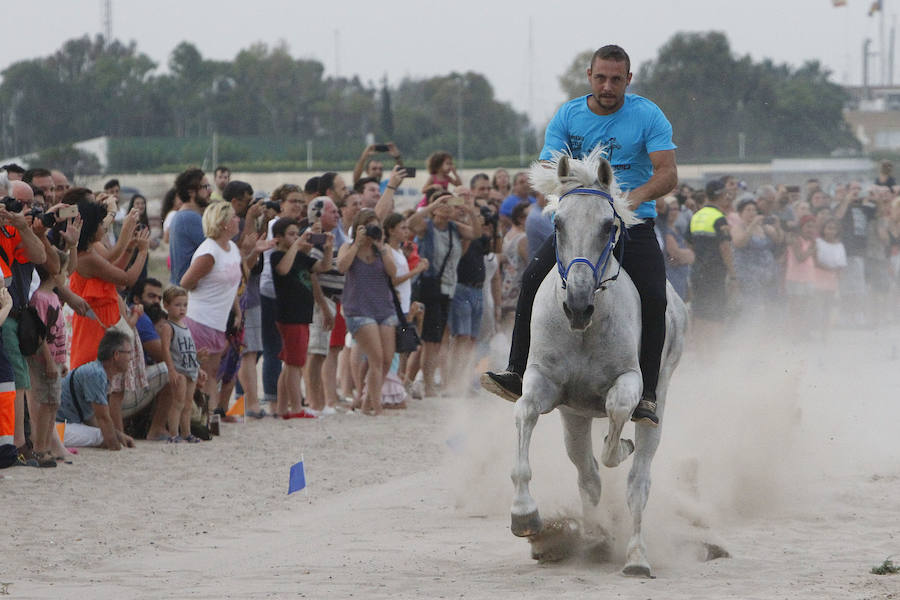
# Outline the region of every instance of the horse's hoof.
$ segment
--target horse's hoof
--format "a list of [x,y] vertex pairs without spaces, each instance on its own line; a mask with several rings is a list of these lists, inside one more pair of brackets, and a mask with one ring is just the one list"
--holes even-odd
[[650,567],[646,565],[636,564],[628,565],[622,570],[623,575],[631,577],[641,577],[650,579],[654,578],[651,573]]
[[532,558],[542,563],[562,561],[580,552],[584,544],[581,532],[581,527],[577,520],[570,518],[557,518],[548,520],[543,526],[540,532],[529,537]]
[[542,529],[542,522],[538,512],[535,511],[522,515],[511,514],[511,530],[514,535],[518,537],[528,537],[538,534]]

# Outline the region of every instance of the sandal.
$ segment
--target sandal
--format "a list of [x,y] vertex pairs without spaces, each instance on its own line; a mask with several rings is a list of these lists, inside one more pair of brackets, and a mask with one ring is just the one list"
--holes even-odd
[[249,417],[257,419],[261,419],[269,415],[264,409],[259,409],[261,410],[255,411],[249,410],[245,412],[246,417]]
[[192,434],[191,434],[186,437],[182,438],[181,440],[186,443],[200,443],[202,440],[198,437]]
[[37,467],[44,468],[57,467],[57,460],[53,457],[49,451],[46,452],[33,452],[33,457],[37,462]]
[[187,440],[185,439],[187,438],[181,438],[183,437],[177,435],[175,436],[171,436],[167,438],[167,443],[181,443]]

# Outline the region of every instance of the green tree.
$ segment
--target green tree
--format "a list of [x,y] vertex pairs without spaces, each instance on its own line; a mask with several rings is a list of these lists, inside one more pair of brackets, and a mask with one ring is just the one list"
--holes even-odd
[[455,153],[457,146],[457,133],[459,110],[461,106],[463,119],[464,154],[467,159],[515,155],[524,136],[526,143],[526,152],[532,155],[536,150],[534,134],[525,115],[517,112],[508,104],[497,101],[492,87],[483,75],[471,71],[464,74],[455,73],[423,80],[403,80],[394,94],[396,140],[406,154],[425,156],[439,149]]
[[595,49],[587,49],[578,54],[563,74],[559,76],[558,80],[561,88],[567,99],[572,99],[581,96],[590,92],[590,87],[586,73]]
[[37,154],[35,158],[29,162],[33,165],[49,165],[67,174],[71,178],[82,175],[96,175],[102,172],[101,165],[96,155],[69,145],[43,150]]
[[740,134],[744,133],[748,157],[792,156],[829,154],[835,148],[856,145],[843,119],[842,107],[846,97],[841,87],[828,81],[829,72],[816,63],[809,63],[798,69],[765,61],[756,65],[749,56],[738,57],[733,54],[726,36],[722,32],[678,33],[662,46],[656,59],[641,65],[633,83],[634,91],[651,99],[663,109],[672,124],[680,159],[737,158]]

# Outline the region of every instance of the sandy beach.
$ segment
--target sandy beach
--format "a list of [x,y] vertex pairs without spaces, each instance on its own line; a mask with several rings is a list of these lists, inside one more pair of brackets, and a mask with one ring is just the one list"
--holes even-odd
[[[868,571],[891,555],[900,559],[900,405],[897,401],[900,327],[861,332],[836,331],[830,343],[773,341],[773,331],[760,330],[731,337],[732,350],[709,362],[688,353],[672,383],[645,521],[646,544],[656,579],[633,579],[620,575],[630,522],[624,502],[624,483],[630,460],[616,470],[602,469],[604,488],[599,517],[613,537],[612,556],[605,562],[578,560],[543,565],[531,560],[529,544],[509,533],[510,479],[515,436],[511,404],[487,395],[412,401],[409,408],[376,418],[350,414],[317,419],[223,424],[222,436],[198,445],[140,442],[137,449],[115,452],[87,449],[57,469],[5,469],[0,488],[7,515],[0,529],[6,542],[0,578],[11,598],[488,598],[900,598],[900,575],[875,576]],[[579,514],[575,471],[564,452],[556,413],[540,419],[532,443],[533,492],[544,517]],[[309,491],[287,495],[289,467],[304,456]],[[718,544],[732,556],[705,562],[704,543]],[[595,452],[605,432],[605,422],[594,422]]]

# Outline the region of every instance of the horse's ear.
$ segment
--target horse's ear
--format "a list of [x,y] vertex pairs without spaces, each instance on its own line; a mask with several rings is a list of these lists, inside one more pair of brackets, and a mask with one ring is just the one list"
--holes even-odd
[[613,180],[613,171],[609,162],[605,159],[601,157],[598,168],[598,181],[604,186],[608,188]]
[[560,179],[566,178],[569,174],[570,171],[569,166],[568,157],[564,155],[559,158],[558,165],[557,174]]

